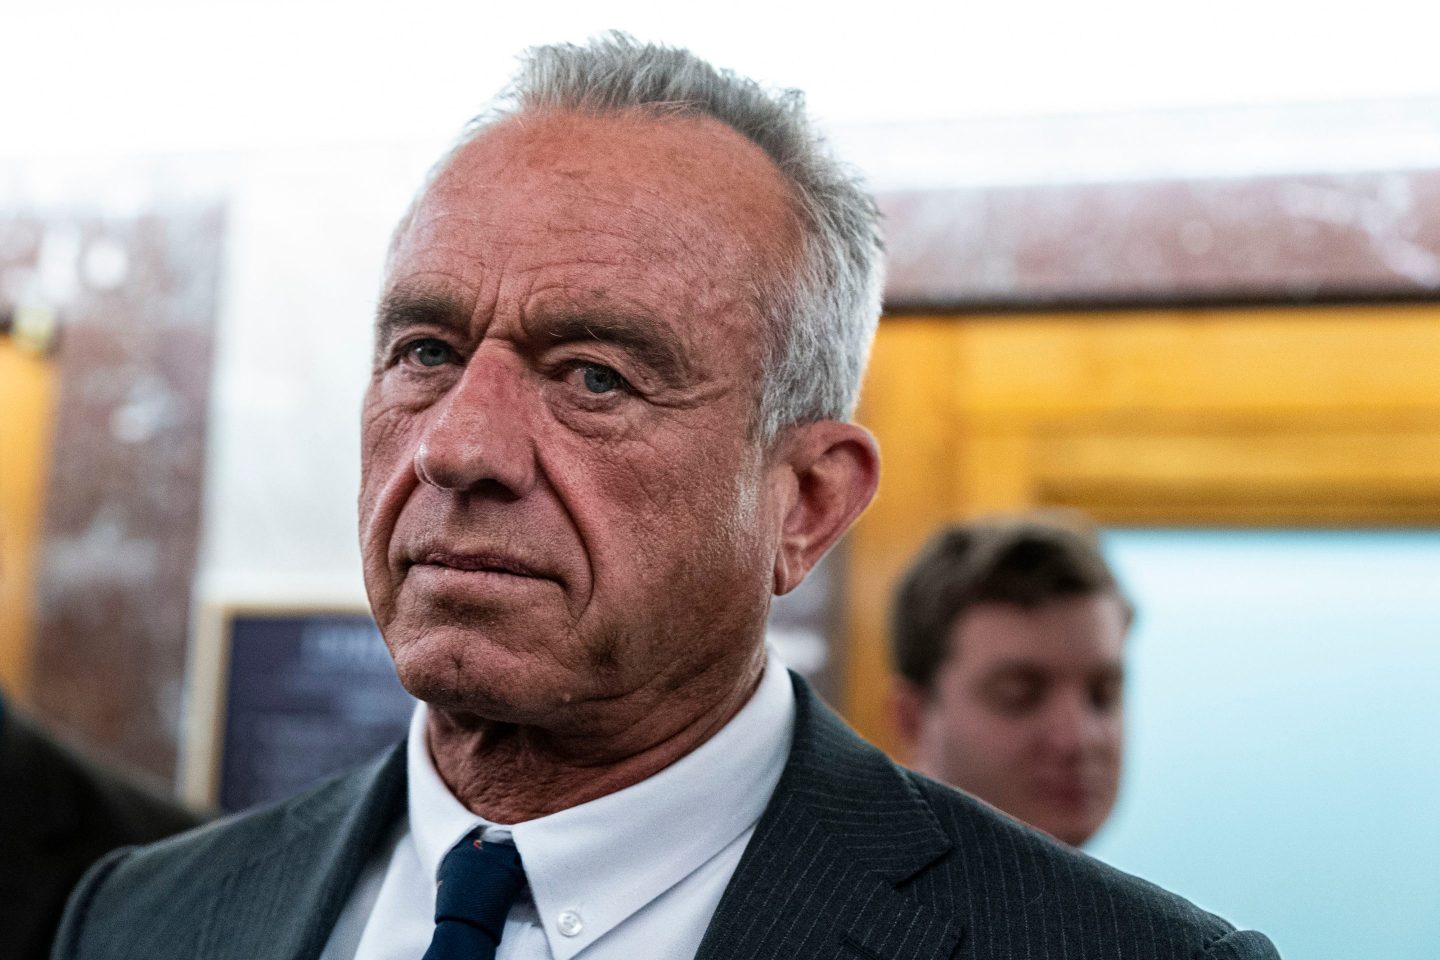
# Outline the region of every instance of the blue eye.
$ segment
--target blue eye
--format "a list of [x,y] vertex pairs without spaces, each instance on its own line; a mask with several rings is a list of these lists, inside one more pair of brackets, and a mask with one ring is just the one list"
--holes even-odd
[[586,389],[595,394],[603,394],[611,392],[624,386],[625,382],[618,372],[610,368],[594,364],[586,364],[583,377]]
[[423,367],[436,367],[451,361],[454,355],[450,347],[442,341],[432,338],[427,338],[413,342],[407,349],[407,354]]

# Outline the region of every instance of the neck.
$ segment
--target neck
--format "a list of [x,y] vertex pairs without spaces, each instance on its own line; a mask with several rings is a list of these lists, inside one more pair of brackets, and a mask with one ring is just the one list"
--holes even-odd
[[[664,692],[658,699],[636,696],[605,705],[606,718],[587,718],[592,722],[558,728],[491,721],[471,713],[430,707],[427,732],[431,756],[444,783],[468,809],[494,823],[513,824],[545,816],[627,788],[655,774],[702,745],[732,719],[756,691],[764,665],[763,648],[738,676],[729,676],[725,682],[701,682]],[[608,731],[597,735],[584,730]]]

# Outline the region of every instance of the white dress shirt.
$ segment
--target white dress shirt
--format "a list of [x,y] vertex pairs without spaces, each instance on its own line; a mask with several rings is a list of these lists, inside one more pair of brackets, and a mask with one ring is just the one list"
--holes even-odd
[[529,887],[508,915],[496,960],[632,960],[642,957],[693,958],[726,886],[779,779],[789,753],[795,714],[794,696],[787,673],[771,652],[758,689],[747,704],[712,738],[661,772],[626,789],[542,818],[511,825],[493,824],[468,811],[449,791],[435,769],[427,743],[427,709],[422,702],[413,715],[407,745],[408,815],[365,868],[330,937],[320,960],[420,960],[433,934],[436,875],[444,854],[475,826],[484,826],[484,841],[514,841],[523,861]]

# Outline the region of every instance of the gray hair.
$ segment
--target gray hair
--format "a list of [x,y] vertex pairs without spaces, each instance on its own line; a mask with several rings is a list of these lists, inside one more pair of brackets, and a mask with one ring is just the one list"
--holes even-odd
[[606,112],[648,107],[676,115],[706,115],[727,125],[763,149],[795,189],[803,239],[798,265],[769,292],[763,350],[765,370],[757,417],[759,434],[769,441],[786,425],[827,419],[848,420],[853,413],[879,314],[883,268],[878,209],[856,180],[833,157],[805,114],[803,94],[796,90],[768,91],[752,80],[716,68],[686,50],[641,43],[622,33],[612,32],[583,46],[565,44],[535,47],[525,53],[520,70],[492,109],[469,123],[456,151],[497,120],[520,112],[562,109]]

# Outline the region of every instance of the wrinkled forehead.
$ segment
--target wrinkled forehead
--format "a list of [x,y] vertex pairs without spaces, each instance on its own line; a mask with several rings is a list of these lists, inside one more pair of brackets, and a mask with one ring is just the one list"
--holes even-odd
[[[744,279],[752,282],[789,271],[799,251],[801,234],[793,186],[760,148],[723,123],[707,117],[655,115],[636,111],[597,114],[556,111],[507,117],[483,129],[453,152],[431,181],[397,235],[397,255],[417,246],[489,238],[507,244],[585,242],[602,265],[608,255],[617,267],[624,257],[683,265],[715,282]],[[445,220],[450,230],[435,230]]]
[[1033,608],[1009,603],[985,601],[971,606],[952,622],[948,638],[951,655],[979,671],[1003,663],[1025,663],[1046,671],[1081,673],[1118,669],[1123,660],[1128,621],[1125,605],[1111,590],[1052,598]]

